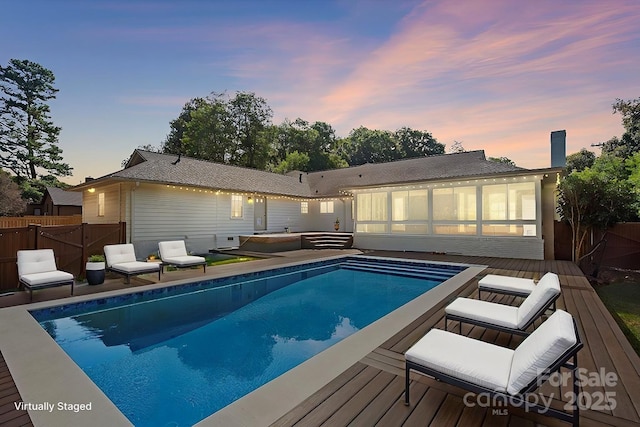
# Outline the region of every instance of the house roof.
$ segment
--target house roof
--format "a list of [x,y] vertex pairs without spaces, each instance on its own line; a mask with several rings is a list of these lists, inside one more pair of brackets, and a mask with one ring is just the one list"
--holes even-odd
[[446,179],[501,174],[527,170],[519,167],[497,162],[486,160],[483,150],[471,151],[407,159],[384,163],[374,164],[369,164],[341,169],[309,173],[307,177],[310,187],[315,195],[337,194],[344,189],[381,185]]
[[75,192],[71,191],[66,191],[62,189],[55,187],[46,187],[47,192],[51,198],[54,205],[59,206],[82,206],[82,193]]
[[234,191],[293,196],[303,198],[340,196],[342,191],[363,187],[425,181],[509,174],[531,173],[535,171],[507,164],[487,160],[483,150],[408,159],[376,164],[367,164],[353,167],[306,173],[294,172],[284,175],[248,168],[210,162],[182,156],[155,153],[136,149],[124,169],[75,187],[78,190],[105,181],[122,180],[164,183]]

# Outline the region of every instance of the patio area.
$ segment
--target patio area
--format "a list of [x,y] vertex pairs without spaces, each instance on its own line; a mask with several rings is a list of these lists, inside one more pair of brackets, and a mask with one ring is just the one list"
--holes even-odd
[[[496,409],[464,405],[464,390],[438,382],[417,374],[412,374],[411,394],[412,406],[403,405],[404,379],[404,352],[432,327],[444,328],[443,309],[447,300],[437,305],[315,393],[283,415],[271,425],[280,426],[350,425],[413,426],[444,426],[533,425],[562,426],[567,424],[546,416],[529,413],[511,407]],[[592,401],[592,407],[599,403],[593,397],[607,394],[614,403],[611,410],[595,408],[581,411],[581,425],[586,426],[605,425],[640,426],[640,360],[586,279],[574,264],[563,261],[543,261],[378,251],[368,255],[488,265],[483,274],[499,274],[517,277],[538,278],[549,270],[559,274],[562,290],[558,306],[575,316],[585,347],[579,352],[578,365],[591,373],[602,371],[618,375],[615,384],[601,386],[597,384],[583,387],[583,399]],[[295,262],[301,262],[338,254],[359,253],[355,250],[304,250],[281,253],[273,258],[207,268],[206,277],[223,276]],[[16,410],[14,403],[22,401],[4,360],[0,358],[0,424],[10,426],[33,425],[27,412]],[[462,333],[482,340],[513,348],[522,341],[522,337],[465,325]],[[124,285],[122,278],[112,279],[99,286],[76,286],[76,296],[140,286],[156,281],[151,278],[133,278],[130,285]],[[69,295],[68,287],[45,289],[34,293],[34,302],[63,298]],[[202,269],[170,272],[163,275],[161,282],[203,277]],[[0,307],[28,303],[28,292],[19,292],[12,295],[0,297]],[[460,295],[477,298],[477,276],[460,289]],[[565,389],[552,387],[547,383],[541,390],[544,395],[564,396]],[[519,298],[492,295],[491,300],[506,303],[519,303]],[[266,425],[258,420],[253,425]]]

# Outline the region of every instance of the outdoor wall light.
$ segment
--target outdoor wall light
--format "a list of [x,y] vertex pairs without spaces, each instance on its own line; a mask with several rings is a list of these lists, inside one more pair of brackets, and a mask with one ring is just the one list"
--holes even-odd
[[88,191],[89,193],[93,193],[97,190],[94,188],[89,188]]

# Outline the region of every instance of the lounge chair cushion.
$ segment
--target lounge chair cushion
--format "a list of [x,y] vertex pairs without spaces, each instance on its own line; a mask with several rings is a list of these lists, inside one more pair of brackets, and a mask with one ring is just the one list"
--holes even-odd
[[493,290],[508,292],[513,293],[530,294],[536,286],[534,281],[531,279],[520,278],[490,274],[487,275],[478,282],[478,286],[480,290],[490,291]]
[[510,328],[517,328],[518,320],[518,308],[503,304],[499,304],[481,300],[459,297],[446,307],[445,311],[447,315],[451,315],[488,323]]
[[171,264],[179,266],[184,266],[198,264],[202,264],[206,263],[206,259],[202,257],[185,255],[187,256],[171,257],[167,258],[163,257],[162,261],[167,264]]
[[553,273],[546,273],[540,280],[532,292],[522,303],[518,308],[518,315],[517,324],[518,328],[522,328],[535,316],[537,312],[550,302],[555,297],[560,294],[560,286],[558,276]]
[[114,245],[108,245],[104,246],[104,250],[106,261],[108,267],[112,267],[113,265],[125,263],[136,262],[135,250],[133,244],[118,244]]
[[508,382],[514,351],[509,349],[459,335],[437,329],[432,329],[405,353],[406,360],[416,363],[449,375],[453,377],[486,387],[496,391],[505,392]]
[[69,273],[62,271],[46,271],[48,272],[34,273],[28,274],[20,276],[20,280],[28,286],[28,287],[33,288],[52,285],[60,283],[68,283],[74,280],[73,275]]
[[129,273],[152,272],[157,272],[160,268],[159,263],[144,262],[136,261],[131,262],[125,262],[116,264],[112,264],[110,268],[115,270],[124,272]]
[[566,352],[577,343],[577,339],[572,316],[564,310],[557,310],[518,346],[514,353],[508,385],[507,392],[511,394],[519,393],[540,375]]
[[160,256],[163,260],[163,261],[167,258],[172,258],[186,256],[188,255],[184,241],[164,241],[158,243]]
[[18,274],[21,277],[35,273],[54,272],[58,270],[56,265],[54,253],[52,249],[41,249],[39,250],[21,250],[17,252],[17,258]]

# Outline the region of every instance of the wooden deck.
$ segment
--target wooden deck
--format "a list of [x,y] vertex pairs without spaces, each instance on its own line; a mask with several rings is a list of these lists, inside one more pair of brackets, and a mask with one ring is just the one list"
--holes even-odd
[[[410,390],[412,404],[409,408],[404,405],[404,352],[430,329],[444,327],[444,307],[449,301],[444,301],[439,306],[426,313],[417,321],[396,335],[276,422],[275,426],[481,426],[532,426],[536,425],[561,426],[569,424],[546,416],[530,413],[511,407],[482,408],[478,406],[472,407],[464,404],[464,390],[413,373]],[[579,354],[578,363],[590,373],[599,371],[614,372],[618,378],[611,387],[585,386],[582,390],[586,400],[613,391],[613,410],[582,410],[580,420],[583,426],[609,425],[618,426],[640,426],[640,360],[580,270],[570,262],[524,260],[438,255],[413,253],[387,253],[378,251],[369,255],[379,255],[489,265],[484,274],[498,274],[537,279],[550,270],[560,275],[562,294],[557,306],[570,312],[577,320],[580,333],[585,345]],[[513,348],[522,341],[522,337],[465,325],[462,333],[486,341]],[[546,383],[539,391],[544,395],[562,397],[570,388],[555,389]],[[477,279],[470,282],[459,294],[477,298]],[[497,302],[518,304],[521,298],[492,295],[491,299]],[[554,402],[555,406],[562,406],[562,402]]]
[[[429,426],[533,426],[537,425],[564,426],[569,425],[546,416],[528,413],[514,407],[499,408],[499,414],[492,414],[492,408],[469,407],[464,404],[464,390],[412,373],[411,394],[412,405],[408,408],[403,404],[404,382],[404,352],[430,329],[444,327],[443,308],[450,301],[444,301],[350,368],[272,425],[279,426]],[[562,294],[557,306],[568,311],[576,318],[585,347],[579,352],[579,365],[591,373],[603,368],[605,372],[615,372],[618,378],[614,385],[603,387],[589,385],[583,388],[585,400],[604,392],[612,392],[615,404],[612,410],[581,410],[581,425],[640,426],[640,360],[580,270],[570,262],[525,260],[439,255],[416,253],[374,252],[369,255],[391,256],[489,265],[483,274],[499,274],[519,277],[538,278],[550,270],[560,275]],[[0,353],[0,426],[32,426],[27,411],[16,411],[14,403],[22,400]],[[482,340],[513,348],[521,342],[521,337],[464,325],[463,333]],[[477,279],[470,281],[461,291],[459,295],[477,297]],[[569,389],[561,388],[555,389],[547,384],[540,391],[545,395],[561,396]],[[491,299],[497,302],[519,304],[520,298],[492,295]]]

